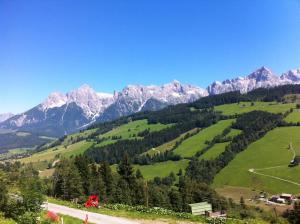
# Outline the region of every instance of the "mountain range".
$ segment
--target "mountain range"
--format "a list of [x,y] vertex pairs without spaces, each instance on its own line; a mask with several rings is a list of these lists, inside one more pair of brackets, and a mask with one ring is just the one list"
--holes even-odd
[[240,77],[226,80],[222,82],[214,82],[205,89],[195,86],[185,84],[175,81],[159,86],[155,86],[129,85],[119,92],[114,92],[114,94],[102,93],[97,92],[87,85],[84,85],[66,94],[55,92],[51,93],[43,102],[31,109],[23,113],[16,115],[0,115],[0,129],[14,131],[27,131],[40,134],[41,135],[57,137],[77,131],[95,122],[103,122],[113,120],[117,118],[141,111],[154,110],[158,110],[169,105],[192,102],[204,96],[213,95],[233,91],[238,91],[245,93],[257,88],[266,88],[288,84],[300,84],[300,69],[294,70],[290,70],[280,76],[274,75],[271,70],[265,67],[261,67],[252,73],[244,77]]

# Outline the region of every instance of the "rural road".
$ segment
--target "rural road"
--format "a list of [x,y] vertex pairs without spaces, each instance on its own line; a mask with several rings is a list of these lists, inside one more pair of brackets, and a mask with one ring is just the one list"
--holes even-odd
[[86,216],[87,214],[88,216],[88,222],[96,224],[138,224],[139,222],[134,221],[123,218],[114,217],[106,215],[95,213],[85,211],[55,204],[51,203],[49,203],[44,205],[45,209],[49,208],[48,209],[48,210],[57,213],[70,216],[76,218],[83,220],[85,220]]
[[[274,176],[261,173],[254,171],[257,169],[253,169],[254,168],[247,170],[251,173],[252,173],[263,176],[271,178],[282,181],[293,184],[299,186],[300,186],[300,183],[292,181],[278,177]],[[269,168],[263,168],[266,169],[271,169]],[[270,167],[273,168],[275,167]],[[264,169],[259,169],[262,170]]]

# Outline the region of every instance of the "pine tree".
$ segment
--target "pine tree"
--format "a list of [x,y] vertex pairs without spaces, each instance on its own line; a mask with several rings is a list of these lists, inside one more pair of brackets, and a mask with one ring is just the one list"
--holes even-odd
[[129,185],[132,184],[135,179],[134,174],[134,170],[130,162],[130,161],[129,157],[127,153],[125,153],[122,160],[118,166],[118,170],[117,168],[118,173]]
[[7,178],[5,174],[1,171],[0,172],[0,211],[3,211],[5,208],[7,203],[8,197],[7,180]]
[[75,157],[74,163],[78,170],[81,177],[83,186],[85,196],[90,194],[91,182],[90,178],[91,178],[89,166],[89,164],[92,162],[85,156],[80,155]]
[[90,177],[91,182],[90,189],[90,193],[94,195],[98,195],[101,202],[101,199],[103,202],[105,195],[105,185],[101,175],[96,164],[92,164],[90,170]]
[[143,176],[139,168],[138,170],[137,168],[136,173],[136,178],[139,179],[143,179]]
[[67,200],[77,198],[84,195],[83,194],[82,182],[80,174],[77,168],[74,164],[74,162],[70,160],[64,159],[58,164],[53,175],[53,194]]
[[103,195],[105,201],[113,201],[113,198],[112,198],[114,190],[114,181],[112,173],[110,166],[107,162],[104,162],[100,164],[99,172],[102,179],[104,183],[105,192],[104,197]]

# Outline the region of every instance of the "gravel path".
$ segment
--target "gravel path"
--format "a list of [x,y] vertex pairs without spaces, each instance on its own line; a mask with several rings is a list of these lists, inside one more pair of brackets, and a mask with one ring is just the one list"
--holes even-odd
[[83,220],[85,220],[86,216],[87,214],[88,216],[88,221],[95,224],[139,224],[139,222],[130,220],[124,218],[114,217],[106,215],[95,213],[85,211],[55,204],[51,203],[49,203],[43,206],[50,211],[61,214],[66,215]]

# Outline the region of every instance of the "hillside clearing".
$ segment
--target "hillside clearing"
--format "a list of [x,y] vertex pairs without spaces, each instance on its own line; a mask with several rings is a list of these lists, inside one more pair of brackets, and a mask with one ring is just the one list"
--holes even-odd
[[214,159],[215,158],[223,152],[225,151],[225,147],[231,142],[225,142],[223,143],[217,143],[211,148],[201,156],[200,157],[199,159],[208,160]]
[[295,123],[300,122],[300,110],[298,109],[294,109],[293,112],[288,115],[284,120],[287,122],[291,122]]
[[221,112],[225,115],[230,115],[246,113],[251,111],[258,110],[264,111],[272,113],[283,113],[287,111],[292,108],[295,108],[296,104],[297,103],[286,103],[286,104],[275,102],[254,102],[253,106],[251,102],[239,102],[241,103],[226,104],[218,106],[215,106],[215,110]]
[[215,136],[222,133],[224,129],[228,127],[233,123],[234,119],[231,119],[227,120],[222,120],[215,124],[202,130],[197,134],[189,138],[181,143],[174,151],[174,153],[183,157],[190,157],[195,156],[196,152],[200,151],[206,146],[205,142],[208,141],[212,140]]

